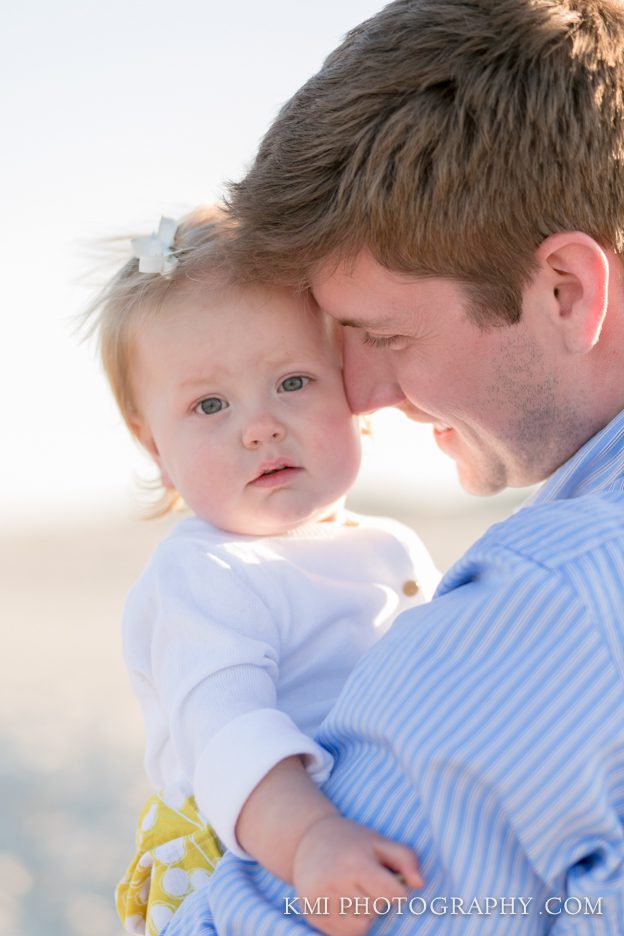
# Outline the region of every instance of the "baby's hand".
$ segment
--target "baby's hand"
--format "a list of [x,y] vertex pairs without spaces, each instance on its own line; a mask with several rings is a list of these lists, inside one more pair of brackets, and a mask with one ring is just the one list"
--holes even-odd
[[[293,879],[298,897],[308,899],[307,907],[313,907],[317,898],[329,898],[318,902],[315,907],[323,913],[308,914],[305,921],[329,936],[359,936],[366,933],[375,918],[373,904],[374,898],[386,898],[391,901],[395,898],[406,897],[408,890],[421,888],[423,884],[415,854],[405,846],[382,837],[372,830],[356,824],[338,815],[330,815],[318,820],[308,829],[298,845],[293,866]],[[388,905],[384,901],[380,901],[380,909]],[[364,912],[367,906],[366,897],[370,898],[368,902],[368,913]],[[324,916],[325,908],[330,912]]]

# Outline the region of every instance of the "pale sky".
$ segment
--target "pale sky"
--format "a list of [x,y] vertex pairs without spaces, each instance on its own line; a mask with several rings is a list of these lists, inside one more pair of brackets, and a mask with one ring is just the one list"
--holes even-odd
[[[225,178],[240,178],[277,109],[315,70],[348,29],[381,8],[379,0],[276,0],[225,2],[214,0],[107,0],[106,4],[92,0],[34,0],[5,7],[1,33],[3,171],[0,176],[3,218],[0,228],[5,339],[0,346],[0,376],[5,407],[3,422],[1,508],[5,524],[119,507],[132,501],[132,478],[142,464],[116,413],[91,348],[81,345],[72,333],[73,322],[95,291],[93,244],[103,237],[152,232],[161,215],[178,216],[198,203],[218,200]],[[424,496],[459,497],[453,466],[435,448],[428,429],[419,431],[394,414],[379,425],[360,484],[406,486]]]

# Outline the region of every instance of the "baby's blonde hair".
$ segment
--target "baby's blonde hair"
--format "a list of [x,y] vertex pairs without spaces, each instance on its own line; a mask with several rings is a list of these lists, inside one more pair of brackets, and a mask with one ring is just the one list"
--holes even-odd
[[[241,284],[229,261],[228,241],[232,230],[232,222],[224,210],[217,206],[197,208],[178,223],[171,249],[175,264],[167,274],[139,272],[139,259],[134,257],[126,262],[103,288],[85,312],[84,322],[88,336],[96,336],[99,355],[120,412],[127,426],[134,436],[133,422],[139,415],[132,389],[132,346],[140,324],[159,311],[173,292],[192,282],[205,283],[211,288],[225,288]],[[149,515],[158,516],[166,513],[181,500],[177,492],[167,490]]]
[[182,285],[194,281],[204,281],[216,285],[234,285],[234,275],[228,268],[226,246],[231,227],[227,214],[217,206],[197,208],[178,223],[171,251],[176,263],[173,269],[165,275],[158,273],[143,273],[139,271],[139,260],[135,257],[127,261],[107,283],[86,311],[85,318],[88,334],[96,336],[99,354],[118,407],[127,425],[131,428],[130,421],[137,413],[131,385],[131,346],[138,325],[161,308],[167,298]]

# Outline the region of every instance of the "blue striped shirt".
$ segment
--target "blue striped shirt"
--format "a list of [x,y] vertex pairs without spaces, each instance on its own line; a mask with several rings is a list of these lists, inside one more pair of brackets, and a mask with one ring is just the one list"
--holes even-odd
[[[404,905],[379,906],[371,934],[570,934],[622,936],[624,932],[624,411],[558,470],[523,509],[490,529],[445,576],[432,603],[405,613],[356,668],[318,736],[335,758],[335,769],[323,789],[345,815],[415,849],[427,884]],[[227,855],[205,889],[186,900],[166,930],[166,936],[207,936],[214,933],[265,936],[310,933],[301,904],[286,902],[294,891],[256,865]]]

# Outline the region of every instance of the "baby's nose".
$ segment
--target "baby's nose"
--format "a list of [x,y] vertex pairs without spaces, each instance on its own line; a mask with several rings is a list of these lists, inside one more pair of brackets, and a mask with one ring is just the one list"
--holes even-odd
[[285,435],[285,427],[275,418],[267,413],[256,417],[249,421],[243,433],[243,443],[245,447],[252,448],[256,448],[264,444],[281,441]]

